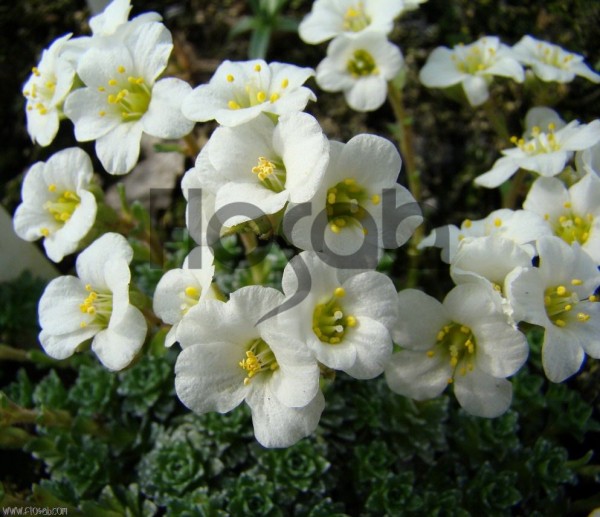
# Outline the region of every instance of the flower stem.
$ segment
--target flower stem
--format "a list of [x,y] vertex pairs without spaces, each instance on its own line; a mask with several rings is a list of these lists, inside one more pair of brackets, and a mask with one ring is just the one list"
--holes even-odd
[[243,245],[246,257],[250,265],[250,270],[252,281],[254,285],[262,285],[264,279],[262,264],[261,262],[256,262],[253,254],[257,247],[257,237],[255,233],[251,232],[246,232],[238,234]]
[[515,209],[517,202],[522,195],[524,190],[525,185],[525,181],[527,177],[527,173],[524,169],[520,169],[513,178],[507,190],[503,192],[503,196],[502,202],[503,208]]
[[186,145],[185,154],[193,159],[195,159],[200,152],[200,148],[195,137],[194,136],[193,132],[191,132],[183,138]]
[[[412,124],[412,119],[407,115],[404,105],[402,91],[390,82],[388,85],[388,99],[391,105],[397,121],[398,125],[397,139],[404,162],[408,186],[416,202],[420,204],[422,196],[420,172],[417,167],[414,152],[414,138]],[[416,229],[411,238],[408,245],[409,266],[407,274],[406,287],[413,287],[418,284],[420,256],[420,251],[417,246],[423,237],[423,226],[421,225]]]

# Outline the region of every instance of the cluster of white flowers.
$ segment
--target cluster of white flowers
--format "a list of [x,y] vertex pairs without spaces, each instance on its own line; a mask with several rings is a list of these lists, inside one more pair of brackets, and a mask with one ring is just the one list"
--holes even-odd
[[[173,46],[171,35],[156,13],[147,13],[128,22],[131,0],[114,0],[103,13],[90,19],[93,36],[70,40],[70,35],[59,38],[44,53],[38,66],[33,68],[31,77],[24,86],[23,93],[27,99],[27,127],[33,141],[48,146],[57,134],[60,118],[64,115],[72,121],[75,127],[75,137],[79,142],[96,141],[96,152],[104,168],[111,174],[123,174],[129,172],[138,161],[142,132],[161,138],[180,138],[191,131],[193,124],[181,114],[181,99],[192,89],[187,83],[175,78],[156,80],[165,69]],[[84,85],[74,85],[75,74]]]
[[524,66],[530,66],[533,74],[542,81],[569,82],[576,76],[580,76],[596,83],[600,81],[600,76],[583,63],[583,56],[568,52],[556,45],[535,39],[527,35],[512,47],[505,45],[496,36],[486,36],[471,44],[465,45],[460,44],[450,49],[446,47],[438,47],[430,55],[419,76],[422,84],[430,88],[446,88],[460,84],[470,105],[477,106],[484,104],[489,99],[489,88],[494,76],[507,77],[521,84],[525,79]]
[[[180,268],[168,270],[157,284],[152,303],[141,304],[131,277],[132,247],[120,233],[105,233],[78,255],[75,276],[62,276],[49,283],[39,303],[40,342],[49,355],[62,360],[88,345],[110,370],[127,368],[141,352],[148,332],[155,333],[159,317],[165,324],[165,346],[181,345],[175,368],[175,393],[190,410],[227,412],[244,402],[250,407],[256,439],[266,447],[287,447],[315,431],[326,403],[319,379],[338,370],[359,380],[384,375],[392,391],[419,400],[439,396],[450,384],[460,405],[471,414],[492,418],[508,410],[512,397],[511,377],[529,357],[525,325],[544,327],[542,363],[549,380],[559,382],[578,372],[586,355],[600,359],[600,207],[600,122],[567,124],[551,108],[535,107],[527,113],[524,133],[475,184],[491,188],[500,185],[520,169],[538,174],[520,209],[499,209],[482,219],[435,229],[419,246],[440,246],[455,286],[441,302],[416,289],[397,290],[390,277],[375,271],[384,249],[395,249],[406,243],[424,219],[412,194],[397,182],[403,161],[392,142],[377,135],[359,134],[345,143],[329,140],[316,119],[302,110],[317,97],[304,84],[315,71],[289,64],[257,60],[221,63],[208,83],[194,88],[177,78],[157,79],[167,66],[172,47],[171,35],[154,12],[129,20],[130,0],[115,0],[90,22],[92,37],[61,36],[46,51],[24,87],[28,128],[33,141],[46,146],[53,140],[63,113],[74,123],[77,141],[95,140],[97,156],[109,174],[130,172],[138,160],[142,132],[162,138],[184,138],[196,123],[215,119],[219,124],[182,180],[188,229],[198,244]],[[300,36],[310,44],[332,40],[325,60],[316,68],[316,80],[324,90],[344,92],[351,108],[368,112],[384,103],[388,85],[404,64],[400,50],[386,39],[396,17],[426,0],[317,0],[300,27]],[[90,240],[99,208],[89,155],[70,147],[31,167],[23,182],[22,200],[14,216],[15,231],[25,240],[43,239],[48,257],[58,262]],[[421,73],[421,82],[434,88],[461,84],[471,105],[484,104],[493,75],[524,81],[523,63],[543,80],[568,81],[576,75],[598,80],[578,56],[527,36],[511,49],[492,36],[466,46],[435,49]],[[224,232],[252,237],[276,234],[301,250],[283,270],[281,291],[261,285],[244,286],[225,298],[216,285],[212,245]]]
[[332,92],[342,91],[349,106],[356,111],[373,111],[382,106],[387,96],[388,82],[395,78],[404,66],[403,56],[399,48],[388,40],[387,35],[392,31],[394,19],[406,11],[414,9],[427,0],[390,0],[385,2],[378,0],[315,0],[311,12],[299,25],[299,34],[303,41],[310,44],[318,44],[332,39],[327,49],[327,56],[316,68],[316,80],[319,87],[325,91]]

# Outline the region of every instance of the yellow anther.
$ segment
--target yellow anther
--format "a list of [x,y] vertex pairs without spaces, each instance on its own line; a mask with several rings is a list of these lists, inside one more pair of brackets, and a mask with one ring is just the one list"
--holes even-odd
[[581,312],[577,314],[577,320],[581,322],[585,322],[589,320],[590,319],[590,315],[586,313]]
[[130,75],[127,79],[129,83],[134,84],[136,84],[137,80],[135,77],[131,76]]
[[378,205],[380,203],[381,199],[379,195],[375,194],[371,197],[371,200],[374,205]]
[[486,68],[484,64],[481,63],[477,65],[477,70],[480,71],[484,70]]
[[460,374],[461,376],[465,376],[467,372],[467,369],[464,367],[463,366],[460,370]]
[[510,142],[514,144],[515,145],[517,144],[519,139],[518,138],[517,136],[513,136],[510,138]]
[[502,220],[500,218],[496,218],[494,221],[494,225],[497,227],[500,227],[502,224]]
[[461,326],[460,329],[461,332],[465,334],[469,334],[471,332],[469,327],[465,326]]
[[575,286],[578,286],[583,284],[583,281],[581,279],[577,279],[575,278],[571,280],[571,284]]
[[117,85],[117,81],[115,79],[111,79],[108,81],[108,85],[111,86],[115,86]]
[[57,187],[56,186],[55,184],[49,184],[48,187],[48,191],[51,192],[55,192]]
[[556,292],[559,296],[563,296],[565,295],[567,291],[566,287],[561,285],[556,288]]
[[426,354],[429,358],[433,358],[435,354],[436,353],[432,350],[428,350]]
[[260,72],[262,69],[261,65],[260,64],[256,64],[254,67],[254,69],[256,72]]
[[86,313],[90,315],[94,315],[96,312],[96,311],[95,307],[91,306],[90,306],[86,308]]
[[37,67],[33,67],[32,69],[32,73],[36,76],[39,77],[41,75],[39,69]]
[[125,73],[126,70],[124,66],[121,65],[117,67],[117,72],[120,73]]
[[234,80],[234,76],[232,74],[228,74],[226,77],[227,82],[233,82]]
[[332,337],[329,339],[329,343],[332,344],[339,344],[341,341],[339,337]]
[[560,319],[556,319],[554,322],[556,326],[560,327],[562,328],[566,326],[566,322],[565,321]]
[[80,323],[80,328],[83,328],[87,327],[87,323],[83,321],[81,322]]
[[545,215],[544,213],[544,220],[548,221],[550,219],[550,215],[546,213]]
[[469,219],[465,219],[464,223],[463,221],[463,226],[466,228],[470,228],[472,225],[472,221]]
[[45,237],[49,236],[50,233],[48,228],[41,228],[40,231],[41,235]]
[[92,291],[92,285],[88,283],[88,284],[85,285],[85,288],[87,292]]
[[363,235],[367,235],[368,233],[368,229],[365,227],[362,228]]
[[108,103],[113,104],[115,104],[117,101],[116,95],[110,94],[107,99]]
[[444,338],[446,334],[447,333],[443,331],[445,330],[441,330],[436,334],[438,335],[436,337],[437,341],[442,341]]
[[272,93],[270,97],[270,102],[273,103],[277,101],[280,97],[278,93]]
[[64,222],[68,221],[72,215],[67,212],[62,212],[59,217],[60,220]]
[[456,357],[452,357],[450,361],[450,365],[453,367],[456,367],[458,363],[458,358]]
[[289,83],[288,79],[286,78],[287,79],[283,79],[281,83],[281,88],[285,89],[286,88],[288,87]]
[[99,111],[98,114],[100,117],[104,117],[106,114],[106,112],[104,111]]
[[590,295],[588,298],[588,301],[593,302],[597,302],[599,299],[599,297],[594,295]]
[[334,224],[335,224],[340,227],[345,227],[346,225],[347,224],[345,219],[341,218],[336,218],[334,222]]
[[568,202],[566,202],[563,204],[564,208],[568,208],[567,209],[571,208],[571,206],[572,206],[570,202],[566,201]]
[[334,296],[335,296],[339,298],[344,297],[346,293],[345,289],[342,287],[337,287],[334,291]]
[[452,378],[448,378],[447,381],[448,384],[452,384],[453,383],[453,379]]
[[563,224],[567,222],[569,220],[567,216],[566,216],[563,215],[558,218],[559,223]]
[[237,110],[241,108],[241,107],[236,101],[232,100],[231,99],[228,103],[228,107],[233,110]]
[[573,306],[571,304],[567,304],[566,306],[565,304],[564,311],[565,311],[569,312],[568,311],[572,310]]
[[553,124],[552,122],[548,124],[548,129],[551,131],[555,130],[556,126],[554,122]]
[[340,227],[332,223],[331,225],[330,223],[330,228],[333,233],[339,234],[341,231]]
[[351,327],[355,327],[357,324],[357,319],[353,316],[347,316],[346,321],[346,326]]
[[144,83],[144,79],[143,77],[139,77],[135,79],[135,84],[140,85]]
[[335,204],[336,202],[336,197],[335,193],[328,193],[327,198],[327,203],[331,204]]
[[187,286],[184,291],[187,297],[198,298],[200,294],[199,290],[196,287],[192,286]]
[[266,99],[266,95],[264,91],[259,91],[256,96],[259,103],[260,102],[264,102]]

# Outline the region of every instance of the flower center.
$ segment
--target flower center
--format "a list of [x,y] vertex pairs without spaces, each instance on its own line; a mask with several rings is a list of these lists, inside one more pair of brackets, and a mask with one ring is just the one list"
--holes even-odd
[[379,72],[374,57],[367,51],[362,49],[354,50],[353,56],[347,63],[347,71],[355,78],[371,75],[377,75]]
[[86,320],[82,320],[80,324],[80,328],[84,328],[91,324],[96,325],[103,328],[107,328],[112,312],[112,304],[113,298],[112,293],[100,293],[89,284],[86,284],[85,289],[89,293],[80,306],[80,312],[89,316]]
[[[581,301],[576,293],[571,291],[563,284],[558,286],[546,289],[544,296],[544,302],[546,313],[553,324],[561,328],[567,326],[567,319],[584,323],[591,319],[589,314],[581,311],[575,313],[574,309]],[[597,302],[599,298],[591,294],[584,302]],[[572,279],[570,284],[577,286],[583,283],[581,279]],[[575,314],[574,319],[569,315]]]
[[182,300],[182,304],[180,306],[183,315],[187,314],[190,308],[197,304],[200,298],[201,294],[201,288],[193,286],[187,286],[179,295]]
[[[139,119],[147,112],[151,97],[151,88],[146,83],[143,77],[136,77],[126,74],[126,69],[122,66],[118,66],[115,78],[109,79],[107,85],[98,87],[98,91],[102,93],[106,93],[107,110],[112,113],[120,115],[125,122],[134,121]],[[98,113],[102,117],[106,115],[107,111],[102,110]]]
[[544,63],[561,69],[566,69],[570,68],[570,64],[574,57],[572,54],[566,54],[559,46],[551,46],[538,43],[537,46],[537,55],[539,60]]
[[[49,212],[61,227],[70,219],[73,213],[80,206],[80,197],[74,192],[66,190],[61,193],[63,194],[57,194],[54,200],[48,200],[43,204],[43,208]],[[44,227],[40,229],[40,233],[44,236],[48,236],[50,234],[50,230]],[[52,193],[56,192],[57,188],[55,184],[50,184],[48,187],[48,191]]]
[[54,96],[56,85],[56,76],[52,73],[42,75],[37,67],[32,67],[32,73],[35,79],[31,82],[30,89],[23,92],[28,101],[27,111],[37,110],[40,115],[45,115],[51,107],[51,102]]
[[358,2],[357,4],[348,8],[343,19],[343,27],[344,31],[358,32],[366,28],[371,23],[370,19],[366,13],[362,2]]
[[[570,211],[559,217],[554,226],[555,234],[570,245],[574,242],[581,244],[585,244],[589,237],[594,218],[593,214],[589,213],[584,217],[581,217]],[[565,208],[570,209],[571,207],[571,203],[565,203]]]
[[533,137],[526,142],[523,138],[519,138],[515,136],[511,137],[510,141],[520,149],[529,155],[535,155],[549,153],[557,151],[561,149],[560,143],[556,139],[554,131],[556,126],[553,122],[548,125],[548,132],[541,131],[540,126],[534,126],[531,131]]
[[256,174],[261,183],[270,190],[277,193],[281,192],[285,189],[286,171],[282,163],[270,160],[264,157],[259,157],[257,166],[252,168],[252,173]]
[[466,54],[463,50],[459,55],[453,54],[452,57],[456,67],[460,72],[470,74],[475,74],[484,70],[490,66],[490,58],[495,57],[496,51],[492,48],[488,48],[486,53],[479,46],[470,47]]
[[282,93],[289,85],[289,80],[285,77],[279,85],[279,89],[273,88],[268,84],[263,84],[263,80],[260,74],[262,67],[260,64],[256,64],[253,69],[256,74],[249,79],[245,84],[238,84],[234,75],[228,74],[226,77],[227,82],[232,84],[232,97],[228,102],[229,109],[236,110],[250,107],[265,103],[268,100],[271,104],[275,102],[280,98]]
[[366,203],[370,200],[372,204],[376,205],[380,203],[380,196],[376,194],[370,196],[367,190],[356,182],[353,178],[348,178],[332,187],[327,190],[326,211],[330,228],[335,233],[340,233],[343,228],[351,224],[362,226],[360,222],[365,216],[366,211],[365,207]]
[[267,372],[273,372],[279,368],[276,358],[268,344],[262,338],[257,338],[249,343],[245,354],[245,358],[238,363],[241,368],[247,372],[247,376],[244,380],[244,385],[248,385],[253,377],[260,373]]
[[437,333],[437,345],[426,353],[429,358],[433,358],[438,353],[446,355],[453,370],[453,375],[448,379],[448,383],[452,383],[457,371],[463,376],[474,369],[474,365],[473,361],[476,350],[476,340],[471,329],[469,327],[453,322],[445,326]]
[[322,342],[333,345],[338,344],[343,340],[348,328],[353,328],[358,324],[357,319],[351,315],[345,314],[339,300],[345,296],[345,291],[342,287],[338,287],[334,291],[332,296],[324,303],[316,305],[313,314],[313,322],[312,326],[315,334]]

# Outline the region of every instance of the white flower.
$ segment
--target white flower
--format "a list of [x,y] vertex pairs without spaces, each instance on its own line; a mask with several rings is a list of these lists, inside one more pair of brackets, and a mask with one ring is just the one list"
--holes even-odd
[[173,325],[165,337],[165,346],[171,347],[176,342],[176,333],[180,322],[187,315],[188,311],[200,301],[207,298],[215,298],[214,292],[211,288],[215,268],[213,264],[213,255],[209,248],[203,246],[194,249],[186,258],[182,268],[173,269],[166,272],[161,278],[156,287],[153,300],[153,310],[165,323]]
[[555,178],[538,178],[533,184],[522,207],[543,216],[551,226],[555,235],[559,237],[569,244],[577,243],[600,265],[600,178],[595,174],[589,173],[568,189],[561,181]]
[[342,34],[350,35],[361,34],[366,31],[381,32],[384,36],[392,30],[394,19],[408,6],[404,4],[413,4],[413,0],[406,2],[402,0],[316,0],[313,4],[311,12],[304,18],[299,27],[299,34],[302,40],[310,44],[317,44],[328,40]]
[[330,141],[330,160],[323,182],[308,206],[289,204],[284,218],[283,231],[293,244],[299,248],[358,258],[356,254],[366,250],[366,257],[371,249],[396,248],[405,243],[422,220],[418,205],[408,190],[396,183],[401,165],[401,158],[394,145],[388,140],[374,135],[362,134],[354,137],[346,144]]
[[161,23],[151,22],[139,25],[126,39],[124,43],[117,42],[112,46],[90,49],[80,58],[77,73],[86,86],[71,93],[66,100],[64,110],[75,126],[75,135],[78,141],[96,140],[96,152],[105,169],[112,174],[123,174],[130,171],[138,160],[142,132],[161,138],[178,138],[187,134],[194,125],[183,116],[180,110],[182,99],[192,89],[187,83],[175,78],[156,79],[165,68],[172,48],[171,34]]
[[93,175],[92,164],[88,155],[80,148],[70,148],[56,153],[45,162],[38,162],[32,166],[25,177],[22,187],[22,204],[18,207],[14,216],[14,227],[18,237],[31,242],[44,236],[44,247],[49,258],[55,262],[60,262],[64,256],[75,251],[81,241],[93,226],[95,220],[97,208],[95,197],[89,190]]
[[597,175],[600,175],[600,143],[598,143],[582,151],[577,152],[575,158],[576,168],[582,176],[590,172]]
[[346,99],[351,108],[358,111],[371,111],[379,108],[386,101],[388,81],[394,78],[403,66],[403,58],[399,48],[387,40],[384,34],[376,32],[367,32],[353,38],[348,36],[342,35],[333,40],[327,50],[327,56],[317,67],[316,81],[321,89],[331,92],[343,91]]
[[572,81],[575,76],[581,76],[595,83],[600,82],[600,76],[583,63],[583,56],[566,51],[560,46],[544,41],[537,40],[526,34],[518,43],[513,46],[513,52],[516,58],[522,63],[530,66],[537,77],[544,81],[554,81],[564,83]]
[[79,255],[76,264],[77,276],[63,276],[55,279],[48,285],[39,302],[40,341],[47,354],[56,359],[63,359],[72,355],[84,341],[93,338],[91,348],[106,367],[112,370],[119,370],[129,365],[143,345],[147,329],[145,320],[141,312],[129,303],[130,262],[134,253],[123,235],[107,233],[95,241]]
[[484,279],[491,283],[495,290],[502,293],[505,277],[516,267],[526,267],[531,266],[531,257],[528,249],[521,246],[513,240],[502,237],[500,233],[482,237],[466,238],[459,242],[458,250],[451,263],[450,273],[453,280],[456,284],[475,281]]
[[573,152],[589,148],[600,141],[600,120],[596,120],[589,124],[581,124],[577,121],[573,121],[566,125],[554,111],[548,108],[531,108],[526,115],[526,131],[523,138],[512,136],[511,141],[516,147],[502,150],[503,157],[496,161],[491,170],[475,178],[475,184],[488,188],[493,188],[498,186],[508,179],[520,168],[548,177],[557,175],[564,170],[566,163],[573,157]]
[[360,272],[332,267],[325,262],[325,257],[314,252],[306,251],[293,258],[283,271],[282,286],[287,301],[279,315],[283,327],[289,330],[290,334],[301,340],[321,363],[330,368],[343,371],[357,379],[369,379],[381,374],[392,352],[392,343],[390,332],[396,321],[396,290],[391,280],[383,274],[373,271]]
[[431,54],[419,75],[421,83],[430,88],[446,88],[460,83],[471,106],[478,106],[484,103],[489,97],[488,86],[494,76],[499,76],[511,78],[517,82],[522,82],[524,78],[524,72],[522,67],[512,54],[510,48],[500,42],[499,38],[492,36],[487,36],[469,45],[457,45],[451,49],[444,47],[438,47]]
[[419,291],[408,289],[398,294],[399,318],[393,333],[394,341],[402,347],[401,351],[393,354],[385,371],[387,383],[394,392],[419,400],[429,399],[440,395],[450,383],[454,386],[454,393],[461,406],[467,411],[475,415],[489,418],[499,416],[509,408],[512,396],[512,386],[505,378],[517,372],[527,359],[528,351],[526,339],[513,325],[509,324],[503,311],[501,296],[491,286],[481,283],[468,283],[457,286],[448,293],[442,304],[433,298]]
[[580,369],[586,353],[595,358],[600,358],[600,307],[599,298],[594,294],[600,283],[600,274],[596,264],[577,244],[570,246],[557,237],[540,239],[537,243],[539,254],[539,268],[517,268],[506,278],[506,291],[515,312],[515,320],[520,320],[544,327],[545,331],[542,349],[542,361],[545,373],[552,382],[561,382],[574,374]]
[[528,253],[531,258],[535,255],[535,247],[530,244],[541,237],[552,235],[552,230],[548,222],[541,216],[533,212],[522,210],[501,209],[491,212],[485,219],[477,220],[464,219],[460,228],[453,225],[448,225],[434,229],[430,234],[419,243],[419,249],[432,246],[442,249],[441,259],[448,264],[453,262],[459,245],[462,240],[468,238],[475,238],[493,235],[499,236],[513,241],[521,246]]
[[[215,209],[223,214],[223,222],[228,221],[229,226],[260,217],[264,214],[274,214],[281,210],[288,201],[299,203],[309,201],[315,194],[320,185],[329,161],[329,143],[315,118],[305,113],[298,112],[281,116],[276,125],[268,116],[261,114],[250,122],[234,127],[221,127],[216,129],[208,143],[198,157],[196,167],[199,185],[215,195]],[[251,205],[254,216],[247,210],[239,211],[240,204]]]
[[27,130],[33,142],[46,147],[52,142],[58,131],[63,101],[71,89],[76,71],[71,64],[60,56],[61,51],[71,35],[67,34],[55,40],[49,48],[43,51],[42,57],[37,67],[32,68],[32,74],[23,87],[23,94],[26,98]]
[[176,337],[183,349],[177,359],[175,385],[177,395],[186,406],[198,413],[213,411],[226,413],[245,401],[251,409],[255,436],[264,447],[287,447],[313,432],[317,425],[324,406],[324,399],[319,387],[319,368],[307,349],[285,329],[276,325],[276,318],[260,319],[266,314],[283,303],[283,294],[273,289],[260,286],[248,286],[235,291],[227,303],[214,300],[205,300],[192,308],[180,323]]
[[113,0],[102,12],[90,18],[89,23],[93,36],[84,36],[71,39],[64,49],[63,56],[75,65],[86,51],[93,47],[98,47],[112,45],[118,41],[121,42],[141,24],[154,21],[162,21],[161,17],[158,13],[152,12],[143,13],[128,22],[129,14],[131,10],[130,0]]
[[275,62],[268,64],[262,60],[239,62],[233,62],[226,60],[217,69],[208,84],[196,87],[185,99],[182,106],[183,114],[191,120],[203,122],[214,119],[220,124],[226,126],[234,126],[250,121],[262,113],[281,115],[290,112],[302,111],[309,100],[317,100],[312,91],[302,85],[310,77],[314,75],[314,70],[310,68],[302,68],[292,65]]

